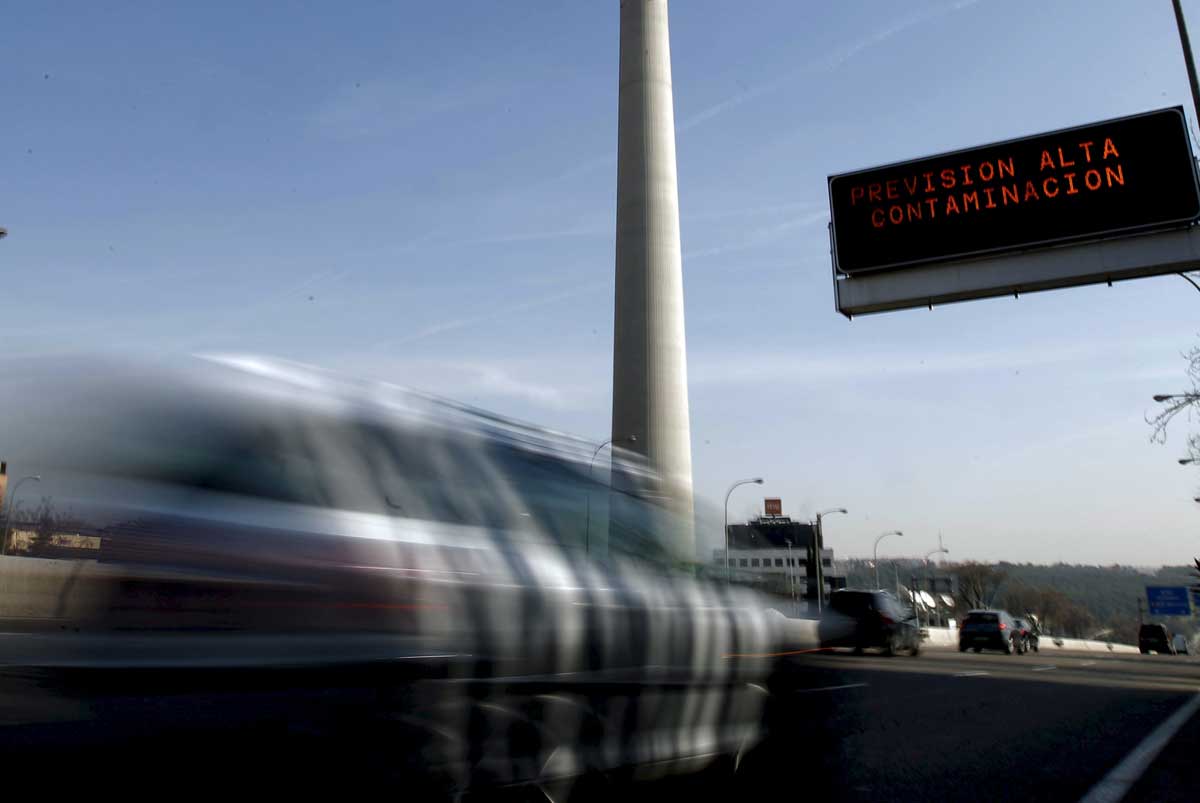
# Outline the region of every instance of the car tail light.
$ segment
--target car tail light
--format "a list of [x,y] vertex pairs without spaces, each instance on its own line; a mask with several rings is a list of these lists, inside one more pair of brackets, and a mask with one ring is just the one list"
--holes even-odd
[[999,624],[999,625],[1000,630],[1004,630],[1007,629],[1007,625],[1003,622]]
[[880,622],[887,625],[894,624],[894,620],[886,615],[882,614],[879,614]]

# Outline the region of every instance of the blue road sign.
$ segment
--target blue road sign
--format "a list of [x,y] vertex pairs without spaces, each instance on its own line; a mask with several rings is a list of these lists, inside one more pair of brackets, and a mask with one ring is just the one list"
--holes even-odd
[[1157,586],[1146,586],[1149,613],[1153,616],[1191,616],[1191,600],[1188,587],[1184,586],[1171,587]]

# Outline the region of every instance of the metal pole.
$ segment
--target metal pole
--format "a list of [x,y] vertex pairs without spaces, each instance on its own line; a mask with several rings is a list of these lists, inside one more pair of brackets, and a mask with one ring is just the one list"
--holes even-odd
[[27,475],[18,480],[14,485],[5,502],[5,514],[3,530],[0,533],[3,537],[0,540],[0,554],[6,554],[9,537],[9,528],[11,520],[11,516],[16,498],[17,492],[22,484],[27,480],[33,480],[39,483],[41,479],[40,475]]
[[[949,554],[949,550],[942,546],[941,541],[941,536],[939,533],[939,547],[929,552],[924,558],[926,573],[926,577],[930,582],[931,593],[934,600],[934,613],[941,614],[938,610],[938,599],[936,589],[936,584],[930,580],[931,577],[929,569],[929,565],[930,557],[936,554]],[[930,623],[932,626],[932,620],[933,612],[930,615]]]
[[728,506],[729,494],[733,491],[732,487],[727,494],[725,501],[724,522],[725,559],[727,578],[727,584],[731,583],[730,551],[728,523]]
[[925,563],[925,578],[927,583],[931,589],[931,596],[934,601],[934,607],[931,611],[929,617],[929,624],[932,628],[934,624],[934,620],[937,610],[937,595],[932,591],[933,585],[930,578],[929,560],[927,556]]
[[875,588],[881,588],[878,567],[878,545],[883,539],[891,535],[903,536],[902,531],[890,531],[880,535],[874,542],[874,554],[875,576]]
[[823,612],[823,589],[822,562],[821,549],[823,540],[822,535],[822,523],[823,519],[822,514],[818,513],[817,516],[816,529],[814,534],[815,542],[814,555],[816,563],[815,568],[817,603],[817,609],[819,617]]
[[1196,121],[1200,126],[1200,84],[1198,84],[1196,70],[1192,51],[1180,0],[1173,0],[1173,4],[1177,25],[1186,65],[1193,102],[1194,112],[1197,116]]
[[[586,497],[585,514],[585,554],[590,553],[590,504],[591,492],[590,481],[593,475],[594,463],[600,451],[606,446],[613,444],[616,441],[612,437],[599,444],[594,451],[589,463],[588,476],[589,483]],[[632,443],[637,441],[636,436],[630,436],[627,438],[620,439]]]
[[847,508],[832,508],[816,513],[816,523],[813,537],[815,541],[814,550],[816,561],[816,567],[814,575],[817,583],[818,614],[823,610],[823,592],[824,588],[823,575],[823,563],[821,552],[823,545],[823,518],[828,515],[837,513],[848,514]]
[[725,497],[724,510],[725,559],[727,575],[727,584],[731,582],[730,547],[728,517],[728,506],[730,497],[732,493],[737,487],[747,484],[762,484],[764,480],[760,477],[736,481],[729,489]]
[[794,568],[791,544],[790,540],[786,542],[787,556],[787,571],[789,583],[789,590],[792,598],[793,606],[793,614],[797,612],[797,606],[795,585]]
[[596,447],[589,463],[588,478],[588,487],[586,499],[585,526],[585,554],[590,554],[590,508],[591,488],[590,483],[594,466],[594,462],[600,451],[607,445],[613,443],[611,438],[604,441]]

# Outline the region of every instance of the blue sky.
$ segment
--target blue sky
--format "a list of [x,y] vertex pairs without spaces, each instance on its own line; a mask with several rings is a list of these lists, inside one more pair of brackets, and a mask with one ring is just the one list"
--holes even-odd
[[[107,349],[129,353],[252,352],[294,359],[419,387],[600,440],[607,434],[611,387],[618,2],[464,1],[452,3],[246,4],[34,4],[0,28],[0,221],[11,233],[0,245],[0,341],[11,356]],[[875,535],[897,527],[907,535],[884,546],[893,554],[924,555],[942,533],[953,558],[1153,564],[1184,561],[1200,550],[1200,475],[1180,467],[1186,421],[1165,447],[1148,443],[1150,395],[1183,387],[1185,350],[1198,338],[1200,294],[1176,276],[847,320],[833,312],[827,228],[827,174],[1183,103],[1195,127],[1171,6],[1167,0],[838,2],[675,0],[671,14],[695,477],[698,496],[718,505],[731,480],[761,473],[765,488],[738,490],[730,514],[746,517],[776,494],[794,516],[843,505],[851,515],[829,520],[828,541],[840,554],[868,554]],[[1184,4],[1199,35],[1200,3]]]

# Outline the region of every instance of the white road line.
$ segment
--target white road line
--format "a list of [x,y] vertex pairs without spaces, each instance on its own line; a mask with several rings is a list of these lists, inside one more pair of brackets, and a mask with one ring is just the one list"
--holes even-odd
[[1054,665],[1043,665],[1041,666],[1036,666],[1032,668],[1032,671],[1037,672],[1051,671],[1056,670],[1057,667]]
[[1194,696],[1163,722],[1081,799],[1080,803],[1118,803],[1175,735],[1200,708],[1200,694]]
[[830,691],[854,688],[865,687],[869,685],[866,683],[853,683],[849,684],[838,685],[797,690],[796,693],[812,693]]
[[1088,660],[1090,661],[1082,661],[1080,665],[1083,666],[1091,666],[1093,665],[1097,662],[1093,660]]
[[990,672],[986,671],[966,671],[954,674],[955,677],[970,677],[985,676],[990,675]]

